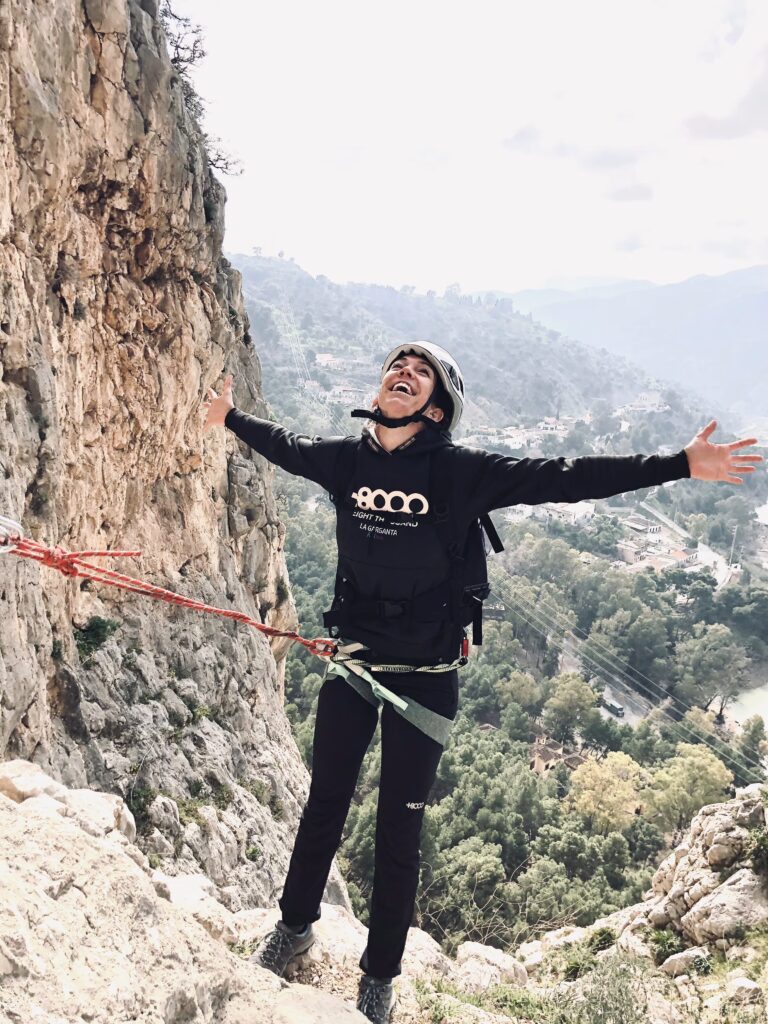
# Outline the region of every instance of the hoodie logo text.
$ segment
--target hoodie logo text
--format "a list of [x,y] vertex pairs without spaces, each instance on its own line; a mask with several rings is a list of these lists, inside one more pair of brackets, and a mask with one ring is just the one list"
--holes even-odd
[[[424,514],[429,511],[429,504],[425,496],[419,493],[414,493],[407,495],[401,491],[387,492],[381,489],[372,490],[367,487],[362,487],[357,491],[352,493],[351,497],[354,498],[359,509],[379,511]],[[414,509],[411,505],[417,501],[422,507]]]

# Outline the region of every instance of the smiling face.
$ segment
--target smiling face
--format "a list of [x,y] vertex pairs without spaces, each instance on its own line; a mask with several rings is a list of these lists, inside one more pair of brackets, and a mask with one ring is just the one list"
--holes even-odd
[[[378,396],[374,402],[386,416],[394,418],[406,417],[418,411],[431,396],[435,387],[436,374],[429,362],[417,355],[403,355],[393,362],[383,378]],[[443,418],[443,411],[431,406],[425,413],[438,422]]]

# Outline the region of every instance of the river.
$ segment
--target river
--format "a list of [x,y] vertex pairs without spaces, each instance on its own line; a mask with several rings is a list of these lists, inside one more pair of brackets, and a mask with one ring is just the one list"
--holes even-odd
[[[729,705],[728,714],[737,721],[742,722],[752,715],[759,714],[768,722],[768,681],[740,693],[735,702]],[[768,502],[756,509],[756,515],[760,522],[768,526]]]

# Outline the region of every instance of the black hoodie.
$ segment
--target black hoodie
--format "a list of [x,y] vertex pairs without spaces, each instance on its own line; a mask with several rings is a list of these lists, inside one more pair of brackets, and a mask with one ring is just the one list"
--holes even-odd
[[[254,450],[289,472],[313,480],[337,498],[338,577],[363,599],[397,602],[411,599],[447,581],[451,565],[430,513],[430,480],[442,479],[441,494],[447,493],[456,536],[462,536],[478,515],[513,504],[538,504],[549,501],[570,502],[605,497],[690,476],[685,450],[670,456],[592,456],[577,458],[515,458],[454,444],[447,433],[425,428],[391,453],[381,447],[372,428],[365,428],[362,437],[310,438],[233,409],[226,416],[225,425]],[[344,638],[364,643],[378,659],[420,665],[455,659],[462,631],[442,623],[372,616],[344,629]]]

